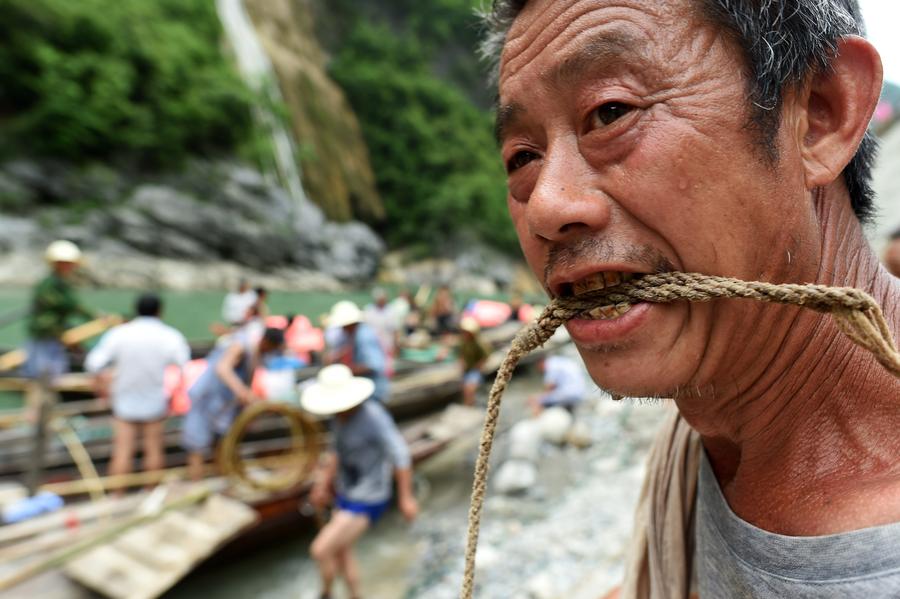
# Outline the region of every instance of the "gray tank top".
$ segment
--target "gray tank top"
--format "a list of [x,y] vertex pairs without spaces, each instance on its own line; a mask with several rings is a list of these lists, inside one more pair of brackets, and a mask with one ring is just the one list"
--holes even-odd
[[697,552],[695,562],[699,599],[790,598],[880,599],[900,597],[900,523],[830,535],[810,537],[793,537],[766,532],[740,519],[728,506],[704,453],[701,462],[698,486],[696,521]]

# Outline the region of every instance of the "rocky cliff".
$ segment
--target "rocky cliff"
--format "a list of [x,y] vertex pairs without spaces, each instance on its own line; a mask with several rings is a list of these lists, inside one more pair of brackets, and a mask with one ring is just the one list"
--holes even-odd
[[357,120],[342,91],[326,74],[326,56],[317,41],[311,0],[245,0],[245,6],[256,26],[257,32],[277,74],[299,151],[299,158],[303,171],[303,184],[308,194],[324,211],[327,217],[334,220],[362,219],[370,223],[383,219],[384,211],[376,189],[367,149]]
[[123,287],[216,288],[232,285],[241,274],[257,280],[264,278],[272,288],[292,289],[335,288],[344,283],[361,283],[374,278],[385,246],[370,228],[359,222],[338,223],[327,220],[319,207],[310,202],[298,205],[280,188],[269,184],[259,172],[242,165],[224,162],[194,162],[179,174],[130,176],[96,166],[85,169],[62,163],[18,160],[0,165],[0,204],[18,207],[0,221],[0,250],[4,255],[0,281],[27,284],[44,270],[38,267],[42,248],[54,238],[68,238],[100,258],[91,264],[89,275],[100,284]]

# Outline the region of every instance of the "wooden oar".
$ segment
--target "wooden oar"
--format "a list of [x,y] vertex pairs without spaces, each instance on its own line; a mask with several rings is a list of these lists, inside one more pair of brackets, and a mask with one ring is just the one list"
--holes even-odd
[[74,345],[101,334],[112,327],[122,323],[123,319],[117,315],[108,315],[93,320],[69,329],[62,334],[61,341],[67,345]]
[[[122,322],[121,316],[104,316],[69,329],[62,334],[61,341],[67,345],[73,345],[99,335],[108,329]],[[22,348],[0,355],[0,372],[12,370],[24,364],[27,358],[27,353]]]
[[6,371],[13,370],[21,366],[25,361],[27,357],[27,353],[22,349],[17,349],[0,355],[0,371]]

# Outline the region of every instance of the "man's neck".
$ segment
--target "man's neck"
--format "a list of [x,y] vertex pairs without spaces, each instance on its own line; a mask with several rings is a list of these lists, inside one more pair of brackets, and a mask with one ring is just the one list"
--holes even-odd
[[[900,521],[900,438],[896,434],[900,421],[900,380],[888,373],[873,357],[842,334],[830,316],[804,310],[789,322],[777,323],[783,330],[776,348],[741,365],[742,372],[759,373],[737,385],[733,394],[718,392],[714,398],[684,398],[677,400],[684,416],[700,433],[715,474],[731,507],[744,519],[769,531],[797,535],[823,534]],[[866,242],[856,218],[841,211],[839,203],[820,196],[818,215],[823,231],[815,281],[823,285],[856,287],[869,292],[882,307],[895,340],[900,336],[900,289],[896,280],[882,268]]]

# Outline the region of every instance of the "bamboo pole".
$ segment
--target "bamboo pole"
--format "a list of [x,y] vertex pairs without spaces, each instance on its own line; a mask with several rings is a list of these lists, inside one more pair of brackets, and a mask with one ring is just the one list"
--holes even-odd
[[0,579],[0,591],[6,590],[50,569],[61,566],[69,560],[84,552],[116,537],[135,526],[157,519],[164,513],[172,510],[184,508],[200,502],[210,495],[209,487],[204,486],[164,506],[158,513],[136,515],[120,523],[115,524],[95,536],[76,543],[70,547],[63,549],[44,559],[28,565],[13,574]]
[[113,500],[108,499],[100,503],[84,503],[70,505],[63,509],[49,514],[45,514],[29,520],[0,527],[0,548],[21,543],[52,531],[64,529],[70,521],[77,522],[79,526],[98,521],[106,517],[116,518],[124,513],[135,511],[145,496],[136,494]]
[[40,553],[50,551],[84,538],[96,532],[102,525],[98,521],[80,525],[75,529],[65,527],[29,540],[8,546],[0,547],[0,563],[7,563]]
[[[187,478],[187,467],[176,467],[167,469],[106,476],[99,476],[93,480],[87,480],[83,479],[45,484],[41,486],[41,490],[51,492],[61,496],[80,495],[90,492],[92,487],[100,488],[105,491],[123,489],[133,487],[157,484],[165,480],[179,480]],[[213,473],[214,467],[210,464],[204,471],[204,475]]]
[[54,423],[54,428],[70,454],[80,473],[92,500],[96,502],[102,500],[105,496],[105,491],[92,459],[72,427],[67,421],[61,419]]
[[[86,416],[109,413],[110,409],[109,402],[101,399],[69,401],[55,405],[52,416],[57,417]],[[0,411],[0,428],[8,428],[29,421],[28,409],[17,409],[16,410]],[[4,379],[0,378],[0,390],[6,390],[2,383]],[[23,387],[17,387],[13,390],[19,390]]]
[[[60,338],[61,342],[66,345],[73,345],[99,335],[108,329],[122,322],[121,316],[104,316],[66,330]],[[8,371],[20,367],[27,360],[27,353],[20,348],[0,355],[0,371]]]
[[45,462],[48,437],[48,430],[49,418],[54,398],[47,389],[45,380],[40,380],[33,383],[28,389],[27,402],[27,410],[33,410],[36,415],[33,437],[31,454],[26,475],[26,486],[29,496],[34,496],[41,481]]
[[[82,495],[90,492],[93,487],[107,492],[114,490],[157,484],[163,481],[187,480],[187,467],[180,466],[161,470],[149,471],[107,476],[99,476],[94,480],[82,479],[45,484],[40,487],[40,491],[46,491],[62,496]],[[288,454],[249,459],[245,462],[252,467],[274,467],[283,466],[297,460],[297,456]],[[213,464],[207,464],[204,469],[204,477],[213,477],[219,474],[217,466]]]
[[83,342],[104,332],[112,327],[122,323],[122,318],[117,315],[109,315],[100,317],[69,329],[64,332],[60,339],[64,345],[72,345]]

